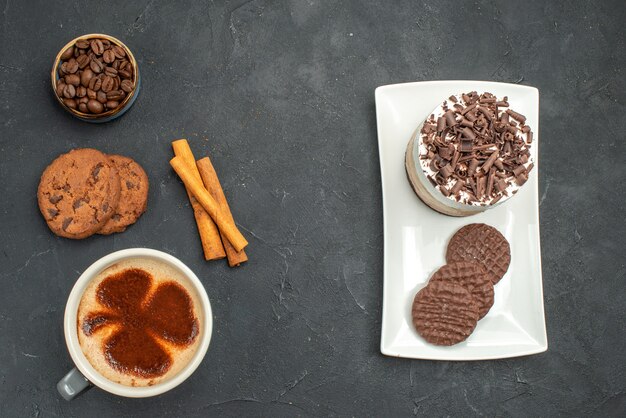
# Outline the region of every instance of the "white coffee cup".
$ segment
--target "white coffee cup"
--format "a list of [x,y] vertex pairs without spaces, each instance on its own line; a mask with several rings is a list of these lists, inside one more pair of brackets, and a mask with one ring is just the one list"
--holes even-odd
[[[210,342],[212,331],[212,314],[210,302],[203,286],[199,279],[186,265],[176,258],[164,252],[145,248],[133,248],[114,252],[100,259],[87,268],[79,278],[70,293],[66,307],[64,319],[64,332],[69,353],[76,367],[69,372],[57,385],[58,391],[66,400],[70,400],[93,385],[116,395],[127,397],[138,398],[155,396],[170,390],[185,381],[196,369],[200,364],[206,353]],[[155,259],[165,263],[179,270],[189,281],[196,291],[200,302],[204,320],[202,326],[200,343],[194,355],[187,365],[174,377],[152,386],[138,387],[132,387],[119,384],[108,379],[94,369],[83,353],[78,340],[77,323],[77,314],[80,301],[84,292],[88,285],[101,271],[118,262],[125,259],[138,257]]]

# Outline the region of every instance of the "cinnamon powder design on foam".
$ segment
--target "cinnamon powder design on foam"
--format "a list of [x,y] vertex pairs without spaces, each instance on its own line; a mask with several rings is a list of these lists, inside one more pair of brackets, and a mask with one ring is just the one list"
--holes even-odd
[[102,347],[106,360],[111,367],[120,372],[146,378],[158,377],[164,375],[172,365],[172,357],[165,346],[164,342],[183,348],[192,344],[199,332],[198,321],[193,312],[193,303],[185,288],[173,281],[167,281],[159,284],[153,293],[149,296],[153,281],[153,277],[143,269],[130,268],[107,277],[99,285],[95,297],[103,309],[86,316],[82,323],[81,330],[86,336],[90,336],[109,326],[114,326],[115,330],[103,343]]

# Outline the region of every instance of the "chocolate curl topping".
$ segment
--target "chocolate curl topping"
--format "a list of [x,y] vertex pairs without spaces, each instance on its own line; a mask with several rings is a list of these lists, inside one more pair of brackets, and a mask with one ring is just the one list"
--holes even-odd
[[469,128],[472,128],[474,124],[473,123],[473,122],[468,120],[468,119],[465,118],[460,121],[461,126]]
[[459,179],[454,185],[451,190],[451,193],[455,195],[457,195],[460,191],[465,185],[465,182],[461,179]]
[[461,113],[463,115],[464,115],[472,110],[476,107],[476,104],[472,104],[464,109]]
[[457,98],[453,95],[449,97],[449,100],[454,103],[457,103],[458,99],[457,101]]
[[439,188],[443,195],[447,197],[451,194],[450,193],[447,189],[446,187],[442,186],[439,187]]
[[523,124],[525,123],[526,119],[527,118],[523,115],[510,109],[507,109],[506,112],[507,113],[513,118],[519,122]]
[[469,139],[473,141],[475,138],[475,136],[472,130],[467,127],[466,127],[462,129],[462,132],[465,137],[465,138]]
[[465,153],[472,152],[473,148],[473,144],[471,140],[462,140],[460,144],[459,149],[462,153]]
[[497,181],[495,185],[497,191],[500,192],[504,192],[506,189],[508,185],[506,181],[503,179],[501,179]]
[[478,106],[478,110],[490,121],[492,120],[492,116],[490,111],[486,108],[482,106]]
[[533,140],[533,132],[529,131],[527,134],[527,144],[531,144]]
[[494,162],[498,156],[500,152],[496,150],[491,154],[487,160],[480,169],[485,173],[487,173],[491,168]]
[[460,153],[458,150],[455,150],[454,153],[452,160],[451,166],[453,170],[455,169],[461,154]]
[[495,173],[495,169],[492,168],[489,172],[487,184],[486,194],[490,196],[492,193],[494,183]]
[[444,114],[445,120],[446,118],[446,123],[448,127],[452,127],[456,125],[457,124],[456,120],[452,111],[449,111]]
[[477,183],[477,189],[478,194],[477,195],[478,199],[482,199],[482,198],[485,194],[486,189],[487,185],[487,177],[483,176],[484,177],[479,177]]
[[516,177],[520,175],[521,174],[526,172],[526,168],[522,165],[518,165],[520,166],[515,167],[512,172]]
[[437,132],[441,132],[445,129],[446,125],[446,122],[444,117],[439,117],[437,120]]
[[468,168],[468,176],[473,176],[476,172],[476,170],[479,164],[479,162],[476,158],[472,158],[474,159],[470,160]]
[[502,196],[503,195],[499,195],[495,197],[490,203],[491,205],[495,205],[497,202],[501,200]]
[[454,171],[450,164],[446,164],[446,165],[442,167],[439,171],[439,172],[444,178],[448,178],[453,172]]

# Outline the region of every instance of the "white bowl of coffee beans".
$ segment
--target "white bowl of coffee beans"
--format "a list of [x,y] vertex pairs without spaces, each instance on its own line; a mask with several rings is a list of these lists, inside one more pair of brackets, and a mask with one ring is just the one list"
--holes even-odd
[[63,47],[56,57],[51,74],[52,86],[55,96],[61,105],[74,116],[85,121],[99,123],[110,121],[124,114],[133,104],[138,94],[140,86],[140,78],[137,63],[131,51],[119,39],[103,34],[88,34],[76,38]]

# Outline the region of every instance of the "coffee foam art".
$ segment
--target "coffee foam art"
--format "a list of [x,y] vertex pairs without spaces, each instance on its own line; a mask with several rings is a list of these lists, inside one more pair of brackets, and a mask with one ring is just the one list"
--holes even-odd
[[203,338],[202,332],[205,320],[200,299],[189,279],[176,268],[156,259],[137,257],[123,260],[103,270],[89,283],[82,295],[77,314],[77,332],[79,344],[84,355],[95,370],[110,381],[133,387],[152,386],[171,379],[187,366],[194,356]]

